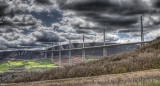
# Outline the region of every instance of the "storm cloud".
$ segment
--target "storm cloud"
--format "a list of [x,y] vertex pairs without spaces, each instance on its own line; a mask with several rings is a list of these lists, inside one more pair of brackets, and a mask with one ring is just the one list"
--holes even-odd
[[0,14],[0,18],[4,17],[5,16],[9,16],[13,17],[14,15],[14,10],[10,9],[10,7],[8,3],[4,0],[0,0],[0,11],[1,9]]
[[[103,36],[102,32],[106,29],[106,42],[110,42],[114,41],[122,43],[131,41],[132,43],[136,38],[130,36],[134,36],[138,37],[140,34],[136,32],[140,32],[140,16],[143,16],[144,31],[154,30],[155,31],[159,28],[160,24],[160,0],[0,0],[0,40],[0,45],[1,43],[0,49],[17,48],[27,46],[39,46],[41,47],[48,46],[49,43],[56,42],[68,42],[68,38],[75,42],[81,42],[82,40],[83,34],[85,34],[85,42],[103,42]],[[125,36],[123,35],[120,34],[125,34]],[[138,38],[136,41],[140,39]]]
[[73,10],[79,12],[95,13],[97,12],[108,13],[115,14],[130,15],[141,14],[145,13],[150,11],[149,10],[147,4],[141,0],[57,0],[58,4],[59,2],[59,6],[61,9],[68,10]]
[[51,5],[55,3],[53,3],[49,0],[34,0],[34,4],[35,3],[39,5]]
[[153,0],[154,4],[154,5],[156,8],[160,8],[160,1],[158,0]]
[[[158,10],[153,7],[159,3],[159,1],[158,0],[155,2],[149,0],[150,2],[147,2],[147,0],[56,0],[59,6],[59,8],[65,11],[69,10],[75,12],[77,16],[81,16],[86,17],[86,21],[90,21],[98,24],[95,28],[99,29],[104,28],[106,28],[107,31],[114,31],[118,30],[122,28],[124,29],[128,28],[129,30],[133,31],[133,28],[137,30],[139,29],[140,17],[142,15],[151,15],[159,12],[158,11]],[[85,29],[91,29],[90,27],[82,27]],[[75,26],[79,27],[78,25]],[[93,27],[91,28],[94,29]],[[155,4],[153,3],[157,3]],[[151,3],[152,5],[150,5]],[[156,7],[158,7],[157,5]],[[80,28],[81,30],[81,27]]]

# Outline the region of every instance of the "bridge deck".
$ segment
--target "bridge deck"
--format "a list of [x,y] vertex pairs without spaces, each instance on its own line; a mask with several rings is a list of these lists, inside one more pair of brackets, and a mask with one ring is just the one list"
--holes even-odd
[[58,50],[44,51],[45,52],[58,51],[58,52],[61,51],[71,51],[76,50],[89,49],[97,48],[110,47],[116,46],[127,45],[138,44],[142,44],[149,43],[151,41],[147,41],[145,42],[138,42],[130,43],[116,44],[107,45],[95,46],[88,47],[80,48],[76,48],[68,49]]

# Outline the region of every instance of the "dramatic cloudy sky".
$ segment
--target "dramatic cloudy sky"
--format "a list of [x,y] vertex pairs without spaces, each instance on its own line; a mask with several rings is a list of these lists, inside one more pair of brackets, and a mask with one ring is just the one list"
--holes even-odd
[[0,0],[0,50],[17,49],[23,48],[44,49],[53,45],[55,45],[60,42],[64,43],[68,43],[69,38],[74,42],[82,42],[82,34],[85,34],[85,42],[103,42],[103,29],[106,29],[106,41],[108,42],[123,43],[140,41],[140,16],[143,16],[143,20],[145,33],[145,40],[152,40],[160,34],[160,0]]

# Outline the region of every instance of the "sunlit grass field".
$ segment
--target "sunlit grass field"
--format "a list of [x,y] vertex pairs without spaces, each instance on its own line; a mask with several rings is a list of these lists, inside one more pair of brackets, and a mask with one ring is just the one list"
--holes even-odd
[[58,65],[53,63],[49,60],[41,60],[36,62],[32,61],[11,61],[0,63],[0,73],[8,72],[23,71],[28,72],[43,71],[52,69]]
[[[36,62],[34,61],[11,61],[0,63],[0,73],[9,72],[21,71],[22,73],[22,71],[29,72],[44,71],[52,69],[57,66],[59,65],[53,63],[49,60],[41,60]],[[86,62],[89,62],[96,61],[99,59],[87,59]]]
[[86,63],[99,60],[100,59],[93,59],[89,58],[91,59],[86,59]]

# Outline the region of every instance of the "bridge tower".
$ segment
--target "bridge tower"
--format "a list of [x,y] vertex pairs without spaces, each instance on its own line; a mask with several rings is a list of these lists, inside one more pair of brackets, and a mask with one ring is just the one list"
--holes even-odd
[[[143,23],[143,16],[140,17],[141,21],[141,42],[144,42],[144,36]],[[143,43],[141,43],[141,46],[143,46]]]
[[83,34],[83,43],[82,56],[82,62],[86,63],[85,62],[86,58],[85,47],[85,41],[84,32]]
[[103,57],[105,57],[107,53],[106,46],[105,48],[106,43],[105,39],[106,40],[105,34],[106,36],[106,29],[104,27],[104,33],[103,34],[104,36],[103,47],[104,45],[103,50]]

